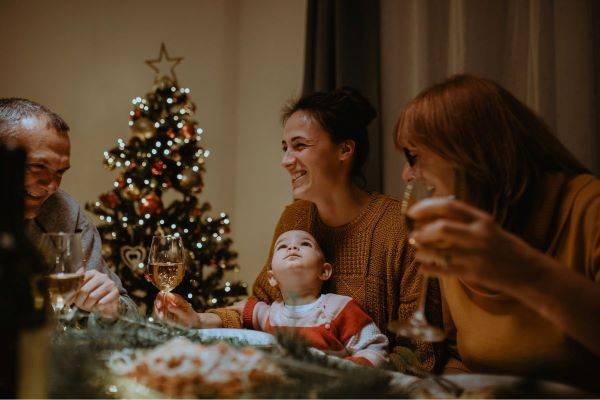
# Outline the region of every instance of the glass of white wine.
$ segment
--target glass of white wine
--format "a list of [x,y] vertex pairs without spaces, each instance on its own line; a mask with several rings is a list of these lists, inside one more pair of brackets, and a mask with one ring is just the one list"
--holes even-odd
[[70,306],[77,292],[81,288],[84,278],[83,267],[83,254],[81,242],[81,234],[77,233],[71,233],[57,232],[55,233],[44,233],[41,240],[40,246],[40,250],[46,261],[48,268],[48,273],[46,277],[50,301],[54,312],[59,316],[65,316],[70,315],[72,310]]
[[170,235],[158,235],[153,237],[149,253],[148,261],[145,272],[145,276],[148,281],[154,284],[160,291],[159,295],[164,296],[178,286],[181,282],[185,274],[184,249],[181,238]]
[[[401,320],[393,321],[389,324],[388,329],[400,336],[409,338],[422,340],[428,342],[442,342],[445,338],[445,334],[442,329],[432,325],[427,321],[425,312],[426,306],[427,293],[429,284],[429,276],[423,275],[423,284],[418,302],[417,308],[408,320],[402,321]],[[412,179],[406,184],[401,206],[401,215],[409,232],[413,231],[415,227],[412,219],[407,216],[407,212],[410,207],[419,201],[432,196],[436,189],[417,179]]]

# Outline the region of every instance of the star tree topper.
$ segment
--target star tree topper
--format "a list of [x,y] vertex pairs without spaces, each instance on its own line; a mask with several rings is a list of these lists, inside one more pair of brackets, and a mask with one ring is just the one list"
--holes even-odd
[[165,78],[170,80],[173,82],[177,82],[177,78],[174,69],[178,65],[183,61],[183,57],[169,57],[164,43],[161,44],[159,55],[157,59],[146,60],[145,63],[156,72],[155,79],[155,83],[158,83]]

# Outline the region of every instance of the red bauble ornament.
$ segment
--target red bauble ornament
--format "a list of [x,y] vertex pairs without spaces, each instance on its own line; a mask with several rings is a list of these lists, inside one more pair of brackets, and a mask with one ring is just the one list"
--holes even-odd
[[136,118],[136,119],[140,117],[141,115],[141,111],[139,108],[135,110],[134,113],[134,118]]
[[172,139],[174,139],[176,136],[176,132],[171,129],[170,128],[167,132],[167,136]]
[[185,138],[190,139],[194,137],[195,136],[194,127],[194,126],[190,124],[185,124],[187,125],[184,125],[182,129],[181,128],[182,133]]
[[139,205],[139,214],[155,214],[159,213],[163,211],[163,205],[161,199],[154,193],[152,193],[144,197],[143,197]]
[[125,187],[125,182],[123,177],[122,176],[118,176],[116,180],[119,186],[119,188],[121,188]]
[[152,165],[151,173],[156,176],[161,175],[166,167],[163,161],[161,160],[155,160]]
[[112,191],[101,195],[99,199],[103,205],[109,208],[114,209],[120,202],[120,200],[118,196]]

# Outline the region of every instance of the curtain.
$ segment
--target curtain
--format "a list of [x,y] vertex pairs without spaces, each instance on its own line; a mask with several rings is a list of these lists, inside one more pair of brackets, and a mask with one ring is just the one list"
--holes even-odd
[[393,127],[402,107],[423,89],[455,73],[466,72],[496,80],[541,115],[561,141],[583,162],[597,174],[600,172],[599,148],[600,144],[600,120],[597,114],[599,98],[600,32],[598,25],[600,5],[593,0],[381,0],[381,59],[384,192],[396,196],[400,194],[403,186],[400,173],[404,161],[393,145]]
[[[328,91],[341,86],[351,86],[359,90],[373,105],[376,109],[380,111],[380,8],[379,1],[349,0],[307,0],[307,21],[303,93],[307,94],[316,91]],[[367,190],[382,191],[382,179],[383,161],[381,141],[381,120],[378,116],[369,126],[370,152],[364,171]]]

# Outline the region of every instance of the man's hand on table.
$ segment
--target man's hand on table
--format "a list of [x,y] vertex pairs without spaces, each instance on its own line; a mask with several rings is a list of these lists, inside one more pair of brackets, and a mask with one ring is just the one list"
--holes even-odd
[[197,313],[190,304],[182,297],[173,293],[159,293],[154,304],[154,313],[155,317],[162,321],[190,328],[218,328],[222,327],[222,321],[218,315],[210,313]]
[[[107,274],[94,270],[85,271],[83,284],[75,296],[74,301],[75,306],[83,310],[90,312],[98,312],[103,318],[115,318],[118,314],[120,295],[119,291],[115,283],[111,280]],[[81,268],[77,273],[84,272]]]

